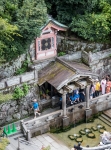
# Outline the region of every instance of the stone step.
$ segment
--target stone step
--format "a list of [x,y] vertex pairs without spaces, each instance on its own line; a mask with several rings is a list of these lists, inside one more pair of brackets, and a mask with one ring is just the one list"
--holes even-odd
[[103,121],[105,123],[111,127],[111,123],[105,119],[101,116],[98,118]]
[[21,134],[21,131],[19,131],[10,135],[7,136],[10,137],[11,137]]
[[8,145],[5,150],[15,150],[14,147],[13,149],[11,145]]
[[104,114],[100,115],[105,119],[111,123],[111,119],[107,116]]
[[111,109],[105,111],[103,111],[103,114],[110,118],[111,120]]

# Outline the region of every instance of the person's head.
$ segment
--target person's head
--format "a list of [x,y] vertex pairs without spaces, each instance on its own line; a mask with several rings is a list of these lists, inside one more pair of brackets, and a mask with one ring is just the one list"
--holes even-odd
[[109,79],[110,77],[110,75],[108,75],[107,74],[106,79]]
[[34,98],[33,102],[37,102],[36,98],[35,100]]
[[102,78],[102,79],[106,79],[104,75]]
[[79,146],[82,144],[79,142],[78,145]]
[[110,79],[110,75],[106,75],[109,77]]
[[99,82],[99,80],[97,79],[94,81]]
[[109,80],[109,78],[107,78],[107,83]]

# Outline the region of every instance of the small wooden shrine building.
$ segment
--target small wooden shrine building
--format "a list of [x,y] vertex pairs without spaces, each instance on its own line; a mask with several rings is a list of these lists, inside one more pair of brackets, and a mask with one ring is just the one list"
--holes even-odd
[[38,60],[42,60],[47,59],[53,57],[55,57],[57,54],[57,41],[56,34],[57,36],[57,31],[65,31],[69,28],[68,27],[62,24],[50,17],[49,18],[46,24],[42,27],[41,28],[41,33],[40,37],[37,37],[36,40],[36,50],[35,59]]

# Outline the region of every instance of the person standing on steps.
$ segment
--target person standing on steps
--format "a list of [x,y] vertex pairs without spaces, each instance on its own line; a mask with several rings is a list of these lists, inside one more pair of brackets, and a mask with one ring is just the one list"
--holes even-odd
[[39,105],[36,99],[34,99],[33,102],[33,107],[32,107],[34,110],[34,116],[35,114],[34,120],[36,118],[36,114],[38,114],[40,116],[41,113],[39,113]]
[[99,96],[100,88],[100,84],[98,79],[96,79],[95,88],[95,97],[98,97]]
[[101,87],[102,95],[104,95],[106,90],[106,80],[104,76],[101,81]]

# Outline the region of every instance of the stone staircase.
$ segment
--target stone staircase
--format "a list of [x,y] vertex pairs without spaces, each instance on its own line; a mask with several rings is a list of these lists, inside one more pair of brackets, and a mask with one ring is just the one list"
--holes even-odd
[[111,127],[111,109],[108,110],[103,112],[103,114],[100,114],[102,115],[98,118],[101,120],[105,123]]
[[[9,137],[8,138],[10,143],[6,148],[5,150],[17,150],[18,144],[18,139],[17,141],[18,137],[21,138],[22,137],[23,139],[23,134],[19,132],[18,134],[13,135]],[[14,144],[15,142],[16,144],[17,145]]]

